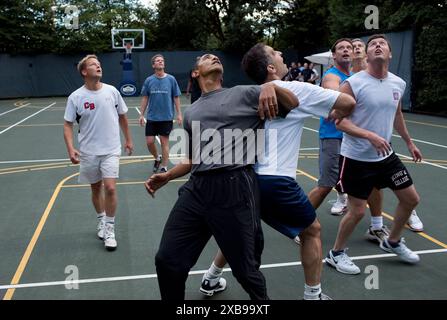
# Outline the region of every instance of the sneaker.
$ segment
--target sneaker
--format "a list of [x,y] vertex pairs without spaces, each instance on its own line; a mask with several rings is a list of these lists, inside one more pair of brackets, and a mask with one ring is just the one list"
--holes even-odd
[[323,293],[321,293],[318,295],[318,299],[302,299],[306,301],[321,300],[334,300],[327,295]]
[[103,240],[104,238],[105,221],[104,217],[100,218],[102,219],[99,219],[97,227],[97,235],[100,240]]
[[323,293],[322,292],[319,296],[319,300],[333,300],[332,298],[327,295]]
[[155,159],[153,167],[153,173],[156,173],[158,170],[161,163],[162,158],[160,155]]
[[160,173],[166,173],[168,171],[167,167],[163,167],[160,169]]
[[104,243],[105,247],[108,251],[112,251],[116,249],[117,247],[117,243],[115,237],[114,223],[105,223],[104,238]]
[[326,258],[325,257],[325,261],[328,265],[333,267],[338,271],[345,274],[351,274],[355,275],[360,273],[360,269],[355,265],[346,253],[347,248],[340,255],[336,256],[333,255],[333,251],[331,249],[329,252]]
[[339,216],[344,214],[347,210],[347,194],[341,194],[341,196],[339,195],[337,195],[337,199],[336,201],[331,208],[331,214],[334,215]]
[[301,241],[299,237],[299,235],[298,235],[293,239],[294,241],[297,245],[301,245]]
[[373,230],[371,226],[368,229],[365,235],[366,238],[371,241],[374,241],[380,244],[385,238],[389,236],[390,232],[390,231],[384,224],[381,229],[377,230]]
[[423,224],[419,217],[418,216],[415,210],[412,210],[412,211],[407,223],[411,231],[418,232],[422,232],[423,230]]
[[200,292],[208,296],[213,296],[215,292],[216,293],[223,291],[226,289],[226,281],[225,279],[221,277],[214,279],[209,279],[204,276],[201,283]]
[[388,238],[387,238],[380,244],[380,248],[387,252],[393,253],[397,255],[400,259],[408,263],[414,264],[415,263],[419,262],[420,259],[418,255],[412,251],[405,245],[405,241],[403,237],[399,242],[399,245],[395,248],[392,247],[388,242]]

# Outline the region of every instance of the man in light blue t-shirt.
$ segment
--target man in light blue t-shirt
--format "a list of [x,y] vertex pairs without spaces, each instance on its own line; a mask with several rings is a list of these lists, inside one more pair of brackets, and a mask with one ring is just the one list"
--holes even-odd
[[[178,125],[182,125],[182,116],[180,108],[180,101],[179,97],[181,94],[180,89],[176,80],[172,75],[165,73],[164,57],[157,53],[151,60],[154,74],[147,78],[144,83],[141,92],[142,97],[140,109],[140,115],[139,122],[142,127],[146,121],[145,133],[148,150],[155,158],[153,172],[157,172],[161,164],[160,172],[166,172],[169,158],[169,135],[172,130],[174,115],[174,104],[177,114],[177,121]],[[160,136],[160,142],[163,155],[159,155],[155,143],[155,136]]]
[[[308,197],[314,208],[318,208],[333,188],[337,185],[339,174],[339,162],[340,146],[344,135],[335,127],[335,123],[331,120],[320,118],[320,123],[319,136],[320,140],[319,161],[319,167],[320,175],[317,186],[309,192]],[[341,38],[336,41],[331,50],[333,54],[335,65],[323,74],[321,87],[338,91],[341,83],[351,76],[350,68],[353,55],[353,48],[351,40],[346,38]],[[336,215],[342,215],[345,211],[347,207],[347,195],[342,193],[338,190],[337,200],[331,208],[331,214]]]

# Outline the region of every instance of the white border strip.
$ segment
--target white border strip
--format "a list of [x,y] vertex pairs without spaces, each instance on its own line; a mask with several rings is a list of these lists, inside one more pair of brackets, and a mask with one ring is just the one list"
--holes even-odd
[[[89,279],[70,281],[60,281],[46,282],[34,283],[11,285],[1,285],[0,290],[16,289],[25,288],[45,287],[63,285],[68,285],[94,283],[136,280],[157,278],[157,274],[146,274],[148,275],[125,276],[117,277],[101,278]],[[380,254],[378,255],[370,255],[354,257],[350,258],[353,260],[366,260],[384,258],[394,257],[396,254]],[[259,268],[264,269],[284,267],[297,266],[302,264],[300,260],[297,262],[282,263],[272,264],[263,265]],[[441,253],[447,253],[447,249],[436,249],[432,250],[415,251],[417,252],[414,252],[420,255],[426,254]],[[189,272],[189,275],[198,275],[206,273],[209,270],[198,270]],[[222,270],[225,272],[229,272],[232,270],[230,268],[226,268]]]
[[8,131],[18,125],[33,117],[49,108],[56,104],[56,102],[53,103],[46,107],[31,115],[16,123],[0,132],[0,135]]

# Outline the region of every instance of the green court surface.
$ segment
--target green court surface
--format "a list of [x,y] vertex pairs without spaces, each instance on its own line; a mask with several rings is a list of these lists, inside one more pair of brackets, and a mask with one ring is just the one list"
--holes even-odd
[[[171,182],[152,199],[145,191],[143,182],[151,174],[152,162],[145,145],[144,129],[138,126],[139,98],[127,98],[129,122],[135,146],[134,154],[130,157],[122,157],[118,190],[117,231],[118,249],[108,253],[96,236],[96,216],[91,204],[89,186],[80,185],[77,180],[78,167],[68,162],[63,136],[63,120],[66,98],[0,100],[0,196],[0,299],[26,300],[31,299],[105,299],[160,299],[154,261],[164,224],[177,196],[177,191],[187,178]],[[357,276],[344,275],[325,265],[323,269],[322,283],[324,292],[338,300],[361,300],[447,299],[447,221],[445,217],[447,202],[445,194],[447,179],[447,119],[413,114],[404,114],[409,132],[424,155],[425,162],[416,164],[402,157],[412,176],[421,198],[417,211],[424,224],[424,233],[415,233],[405,229],[403,234],[409,247],[420,254],[421,260],[418,265],[406,265],[363,237],[369,223],[369,215],[365,216],[350,239],[348,253],[363,271]],[[303,272],[299,258],[299,248],[295,243],[264,224],[265,243],[262,266],[271,299],[286,300],[302,299],[303,285]],[[193,300],[221,299],[226,300],[247,300],[248,296],[227,269],[224,275],[228,284],[227,290],[208,299],[198,292],[202,275],[211,263],[217,248],[212,239],[205,249],[187,281],[186,298]],[[303,135],[297,180],[307,193],[315,186],[318,175],[318,119],[308,119]],[[333,246],[340,218],[329,214],[331,203],[335,198],[335,191],[317,211],[322,226],[323,255]],[[393,194],[387,189],[384,202],[385,223],[389,226],[397,202]],[[391,143],[398,154],[408,156],[407,145],[396,135]],[[371,288],[370,270],[375,270],[376,287]],[[187,108],[189,104],[186,97],[182,97],[182,107]]]

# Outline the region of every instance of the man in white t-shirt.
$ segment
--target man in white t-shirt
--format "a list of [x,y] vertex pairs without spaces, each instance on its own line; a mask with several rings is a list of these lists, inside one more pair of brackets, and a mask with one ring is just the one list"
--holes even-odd
[[[242,65],[248,76],[258,84],[272,81],[276,85],[292,91],[299,100],[299,107],[291,111],[286,118],[265,122],[265,147],[255,167],[261,192],[261,218],[274,229],[292,239],[299,235],[302,244],[300,252],[303,265],[305,281],[304,300],[326,300],[331,298],[322,293],[321,286],[322,252],[320,234],[320,224],[316,216],[315,210],[306,195],[296,181],[296,173],[302,133],[305,119],[313,116],[340,119],[350,114],[354,108],[355,102],[349,95],[326,89],[307,83],[295,81],[281,81],[288,71],[282,57],[282,53],[265,44],[257,44],[245,54]],[[203,277],[200,291],[208,296],[225,289],[219,285],[223,268],[226,262],[220,250],[208,271]]]
[[[97,235],[104,243],[106,250],[115,250],[117,246],[114,227],[117,202],[116,183],[119,173],[119,160],[121,152],[120,126],[125,138],[125,148],[129,156],[132,152],[133,144],[128,126],[127,113],[128,109],[118,90],[114,87],[101,82],[102,72],[101,64],[95,55],[87,55],[78,64],[77,68],[84,80],[84,85],[72,93],[68,98],[64,119],[64,137],[70,159],[73,164],[80,164],[79,182],[91,184],[92,201],[96,211],[98,220]],[[79,125],[78,137],[79,151],[73,145],[73,124],[76,120]]]
[[406,86],[405,81],[388,71],[391,57],[391,46],[384,35],[374,35],[369,38],[366,48],[368,62],[366,70],[359,72],[347,79],[339,91],[349,94],[356,99],[356,108],[351,117],[338,123],[337,128],[344,132],[341,153],[340,186],[343,192],[348,194],[349,208],[347,213],[340,222],[338,233],[333,249],[329,251],[325,262],[340,272],[348,274],[359,274],[360,270],[346,254],[346,245],[349,237],[364,215],[368,198],[374,188],[378,189],[389,188],[394,192],[399,202],[394,217],[393,227],[389,235],[379,245],[385,251],[395,253],[399,258],[408,263],[415,263],[419,262],[419,256],[410,250],[400,238],[403,229],[412,211],[418,204],[419,198],[410,175],[404,165],[393,151],[390,142],[394,127],[406,143],[415,162],[422,161],[422,154],[412,141],[405,125],[401,108],[401,102]]

